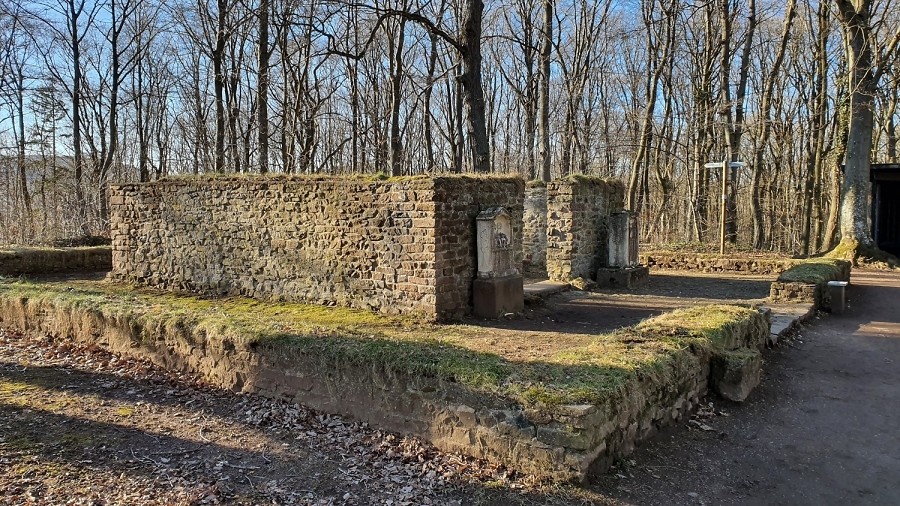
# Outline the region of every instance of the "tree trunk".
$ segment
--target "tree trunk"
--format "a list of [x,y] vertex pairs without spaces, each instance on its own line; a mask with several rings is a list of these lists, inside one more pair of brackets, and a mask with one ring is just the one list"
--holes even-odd
[[79,221],[80,232],[86,236],[88,232],[88,228],[86,212],[86,204],[83,187],[83,161],[82,140],[81,119],[82,79],[80,37],[79,38],[78,25],[79,19],[84,7],[84,0],[80,0],[77,6],[75,0],[68,0],[69,16],[68,22],[72,57],[73,74],[72,83],[72,129],[73,155],[76,201],[77,208],[75,211]]
[[16,115],[18,126],[18,133],[15,137],[17,142],[17,168],[18,166],[20,188],[22,196],[25,214],[24,227],[24,234],[26,241],[30,241],[33,231],[32,199],[28,188],[28,184],[26,168],[26,155],[25,151],[26,143],[26,139],[24,117],[24,96],[25,92],[24,81],[24,69],[20,65],[17,70],[15,78],[16,94]]
[[390,71],[391,98],[390,123],[390,155],[391,175],[397,177],[402,175],[401,164],[402,144],[400,126],[400,110],[402,103],[403,51],[405,35],[406,18],[400,18],[396,42],[391,41],[391,45],[396,44],[394,52],[391,56]]
[[837,0],[838,12],[845,34],[845,48],[849,71],[850,96],[849,125],[844,175],[841,193],[840,230],[842,241],[849,240],[867,247],[874,246],[869,225],[871,184],[869,178],[874,122],[874,96],[877,86],[877,75],[873,68],[869,0],[852,3],[848,0]]
[[215,108],[216,120],[214,169],[215,173],[224,173],[226,156],[226,122],[225,95],[226,79],[224,65],[225,48],[227,39],[226,23],[228,4],[227,0],[217,0],[217,30],[215,36],[215,48],[213,52],[214,82]]
[[482,53],[481,49],[482,23],[484,4],[482,0],[466,0],[464,10],[460,43],[463,48],[463,73],[460,79],[464,93],[464,98],[467,111],[467,132],[472,152],[473,170],[478,173],[487,173],[491,172],[490,161],[490,151],[486,125],[484,93],[482,87]]
[[762,175],[764,154],[771,132],[771,105],[774,88],[786,51],[794,16],[796,0],[789,0],[785,12],[785,17],[783,29],[775,60],[765,80],[763,94],[760,103],[760,111],[762,126],[762,131],[757,142],[757,147],[752,168],[751,195],[752,233],[752,244],[754,248],[761,249],[765,241],[763,222],[763,214],[760,199],[761,173]]
[[541,33],[541,47],[539,55],[539,70],[540,74],[538,98],[538,121],[539,153],[541,164],[541,179],[546,182],[551,181],[551,165],[549,111],[550,62],[552,45],[553,21],[553,15],[554,5],[553,0],[542,0],[543,10],[543,19]]
[[428,60],[428,70],[426,84],[423,99],[423,112],[424,132],[427,155],[427,170],[432,172],[435,168],[435,162],[434,143],[432,129],[432,121],[431,101],[435,80],[434,78],[436,69],[437,55],[437,36],[433,33],[429,33],[430,50]]
[[258,168],[260,173],[267,173],[269,169],[269,132],[268,109],[268,91],[270,70],[269,61],[271,54],[269,47],[269,0],[260,0],[258,15],[259,19],[258,36],[258,72],[257,109],[258,147]]

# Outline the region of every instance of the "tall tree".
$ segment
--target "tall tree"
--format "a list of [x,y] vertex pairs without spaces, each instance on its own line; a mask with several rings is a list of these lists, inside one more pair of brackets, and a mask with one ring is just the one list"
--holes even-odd
[[[730,48],[734,34],[734,20],[736,16],[732,0],[720,0],[721,41],[720,64],[721,73],[720,94],[720,112],[724,120],[723,128],[726,150],[726,158],[730,161],[738,161],[740,148],[745,125],[745,100],[750,67],[750,54],[757,24],[755,0],[749,0],[746,31],[741,54],[741,60],[738,72],[738,80],[733,101],[731,93],[732,52]],[[730,180],[726,202],[725,231],[727,240],[733,244],[737,240],[737,186],[738,168],[731,168],[730,174],[721,174]]]
[[553,37],[552,33],[553,25],[554,0],[542,0],[543,14],[540,35],[539,71],[538,100],[538,115],[539,149],[541,164],[541,179],[549,182],[551,178],[550,123],[550,63]]
[[65,90],[70,97],[70,116],[72,132],[72,140],[75,199],[77,208],[75,214],[79,223],[80,232],[85,235],[89,232],[83,180],[84,165],[83,140],[83,89],[85,81],[83,73],[82,50],[85,39],[93,28],[94,21],[99,11],[99,3],[88,7],[85,0],[58,0],[46,6],[63,19],[65,26],[62,30],[52,21],[51,17],[42,18],[61,44],[67,54],[70,75],[64,75],[63,71],[53,64],[52,48],[48,48],[44,55],[48,70],[57,82],[66,84]]
[[260,0],[257,14],[258,18],[257,65],[257,106],[258,152],[258,169],[260,173],[267,173],[269,164],[269,121],[268,116],[269,108],[268,104],[269,96],[268,91],[270,76],[270,67],[269,63],[272,53],[269,41],[269,20],[270,0]]
[[[835,0],[837,7],[837,15],[843,29],[850,90],[850,115],[840,217],[840,230],[843,242],[848,241],[848,246],[855,249],[857,245],[867,248],[875,247],[869,226],[869,199],[871,191],[870,170],[874,124],[874,99],[880,79],[890,62],[895,58],[900,40],[900,26],[894,27],[895,31],[886,42],[879,41],[873,26],[873,0]],[[882,5],[885,10],[890,2]]]

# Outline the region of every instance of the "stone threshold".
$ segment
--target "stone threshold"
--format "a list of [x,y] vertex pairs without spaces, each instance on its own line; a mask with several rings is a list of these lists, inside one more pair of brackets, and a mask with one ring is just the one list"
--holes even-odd
[[772,346],[789,334],[796,330],[799,325],[806,322],[816,314],[815,304],[811,303],[778,304],[771,304],[765,307],[770,310],[771,325],[768,343]]
[[524,294],[526,298],[539,298],[543,299],[569,290],[571,287],[569,283],[546,280],[535,283],[532,283],[524,285]]

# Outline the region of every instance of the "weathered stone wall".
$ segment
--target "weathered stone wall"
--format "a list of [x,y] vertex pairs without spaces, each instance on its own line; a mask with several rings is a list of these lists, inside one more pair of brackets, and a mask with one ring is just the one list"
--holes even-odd
[[829,290],[827,285],[829,281],[850,281],[852,264],[848,261],[835,261],[834,269],[831,275],[815,283],[808,282],[788,281],[781,277],[771,284],[769,299],[774,302],[809,302],[814,304],[815,308],[829,308],[831,303]]
[[751,257],[743,258],[734,258],[670,252],[650,252],[640,255],[640,264],[645,265],[652,269],[684,270],[706,272],[738,272],[752,274],[777,274],[802,262],[802,260],[790,259],[758,258]]
[[526,184],[524,203],[524,231],[523,246],[524,256],[523,261],[527,266],[546,267],[547,241],[547,187],[545,183],[540,181],[533,181]]
[[111,185],[110,191],[113,278],[159,287],[220,295],[242,295],[259,298],[278,297],[388,312],[419,313],[438,318],[457,318],[468,311],[471,300],[471,285],[475,272],[475,217],[482,207],[507,206],[514,226],[514,244],[521,245],[524,181],[511,177],[421,177],[382,181],[365,178],[255,176],[220,178],[180,178],[140,184]]
[[[647,376],[612,393],[606,403],[556,406],[545,409],[525,409],[508,399],[471,391],[455,381],[400,372],[381,362],[354,363],[296,349],[252,344],[240,335],[223,335],[191,324],[188,315],[167,315],[157,320],[100,311],[89,307],[0,295],[0,322],[25,331],[97,344],[121,354],[148,358],[169,370],[197,373],[219,387],[299,402],[318,410],[343,414],[385,429],[423,436],[440,448],[494,461],[543,478],[561,481],[580,481],[592,472],[601,472],[665,426],[688,415],[706,393],[710,378],[711,350],[692,346],[683,349],[664,374]],[[755,349],[768,336],[769,326],[764,314],[756,313],[741,322],[720,328],[723,350]]]
[[446,177],[432,178],[435,224],[434,234],[436,247],[434,264],[437,280],[435,285],[438,298],[438,316],[442,318],[456,318],[471,309],[473,281],[477,272],[477,243],[475,219],[480,211],[494,207],[504,207],[509,214],[512,236],[512,247],[515,254],[513,262],[517,271],[522,272],[522,253],[524,182],[521,177]]
[[547,183],[548,212],[547,219],[547,273],[551,280],[567,282],[577,278],[595,279],[598,266],[605,265],[607,253],[607,216],[624,210],[624,187],[621,182],[586,176],[574,176]]
[[107,271],[111,269],[112,261],[111,247],[107,246],[95,247],[57,248],[23,248],[8,250],[0,250],[0,275],[7,276],[16,276],[24,274],[37,274],[71,272],[86,272]]

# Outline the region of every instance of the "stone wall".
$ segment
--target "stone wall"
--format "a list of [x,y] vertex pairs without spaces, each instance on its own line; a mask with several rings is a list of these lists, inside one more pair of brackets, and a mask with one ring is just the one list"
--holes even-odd
[[0,250],[0,276],[16,276],[20,275],[73,272],[88,272],[107,271],[111,269],[112,261],[111,247],[107,246],[95,247],[57,248],[22,248],[7,250]]
[[704,255],[660,251],[658,252],[649,252],[639,255],[641,264],[653,269],[683,270],[705,272],[735,272],[753,274],[778,274],[787,269],[802,262],[802,260],[794,259],[761,258],[749,257],[722,257],[715,255]]
[[577,278],[594,279],[598,268],[606,263],[607,248],[607,216],[624,210],[624,186],[621,182],[586,176],[572,176],[547,183],[548,212],[547,217],[547,273],[551,280],[567,282]]
[[140,184],[110,185],[110,197],[113,279],[143,283],[151,286],[217,295],[241,295],[259,298],[278,297],[385,312],[418,313],[437,318],[456,318],[469,311],[475,268],[475,216],[483,207],[506,206],[513,222],[514,244],[521,245],[524,182],[518,177],[414,177],[381,181],[363,177],[237,176],[224,178],[180,178]]
[[[771,284],[769,299],[774,302],[806,302],[813,303],[816,309],[830,308],[830,293],[827,285],[829,281],[850,281],[852,264],[848,261],[833,260],[833,265],[819,271],[829,273],[815,282],[800,280],[792,280],[790,276],[791,268],[781,274],[777,280]],[[799,263],[795,268],[803,268]]]
[[[43,336],[63,337],[98,345],[124,355],[148,358],[169,370],[195,373],[222,388],[293,401],[330,413],[339,413],[384,429],[423,436],[443,450],[454,451],[500,463],[541,478],[562,481],[580,481],[593,472],[605,472],[614,461],[631,453],[636,445],[650,438],[661,428],[688,415],[705,394],[709,385],[713,351],[707,346],[687,346],[658,374],[649,374],[614,391],[598,404],[560,405],[539,409],[524,408],[509,399],[471,390],[455,380],[399,371],[376,356],[363,363],[344,360],[308,349],[254,343],[243,336],[191,324],[191,315],[166,313],[164,308],[152,314],[136,315],[102,311],[82,303],[69,304],[51,300],[36,300],[0,293],[0,323]],[[722,350],[754,350],[769,334],[769,323],[758,311],[741,320],[731,322],[718,329]]]
[[524,264],[537,267],[545,267],[547,250],[547,185],[541,181],[533,181],[526,184],[524,203],[524,235],[523,240]]

